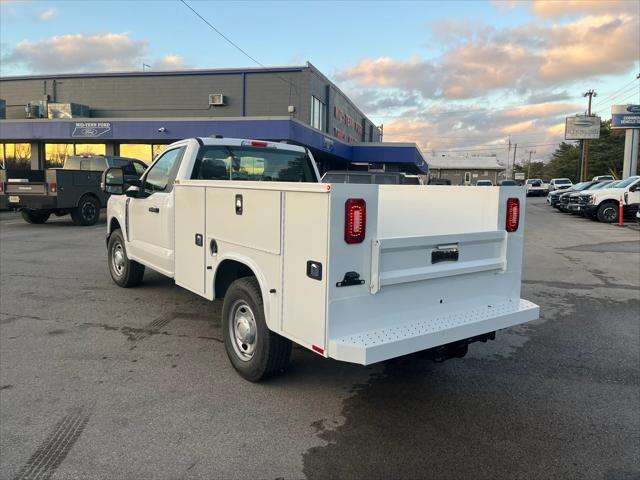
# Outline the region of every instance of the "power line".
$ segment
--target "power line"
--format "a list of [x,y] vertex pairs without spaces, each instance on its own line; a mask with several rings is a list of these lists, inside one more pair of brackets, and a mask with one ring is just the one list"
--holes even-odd
[[[252,56],[207,20],[184,0],[179,0],[182,4],[213,30],[227,42],[252,61],[261,67],[266,69],[267,67]],[[295,85],[291,81],[286,79],[276,72],[274,72],[277,78],[288,84],[288,85],[295,90],[298,97],[298,101],[300,104],[300,95]]]
[[619,98],[627,95],[631,92],[640,92],[640,86],[636,86],[635,85],[624,90],[612,97],[608,100],[603,103],[601,102],[594,104],[594,108],[602,110],[602,109],[614,104]]
[[[499,148],[503,149],[506,145],[497,145],[496,148],[467,149],[454,149],[456,148],[448,149],[427,149],[428,151],[437,152],[448,152],[453,153],[464,152],[487,151],[494,151]],[[543,144],[518,144],[522,147],[526,147],[528,148],[532,147],[555,146],[562,142],[559,142]]]
[[630,96],[620,101],[623,105],[626,101],[627,102],[630,100],[635,99],[640,97],[640,93],[635,93]]
[[207,20],[184,0],[178,0],[183,4],[212,29],[225,40],[231,45],[238,50],[244,55],[255,63],[264,68],[267,67],[246,52],[246,51],[239,46],[228,37],[219,30]]
[[629,82],[622,87],[618,89],[612,93],[606,96],[601,98],[594,106],[606,103],[608,99],[617,96],[617,94],[621,91],[625,89],[635,82],[639,78],[635,78]]

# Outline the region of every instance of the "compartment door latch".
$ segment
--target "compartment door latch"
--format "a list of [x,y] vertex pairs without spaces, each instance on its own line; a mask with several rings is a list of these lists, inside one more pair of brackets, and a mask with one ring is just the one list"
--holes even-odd
[[365,281],[361,279],[359,273],[354,271],[346,272],[342,281],[336,283],[336,287],[344,287],[348,286],[361,285],[365,283]]

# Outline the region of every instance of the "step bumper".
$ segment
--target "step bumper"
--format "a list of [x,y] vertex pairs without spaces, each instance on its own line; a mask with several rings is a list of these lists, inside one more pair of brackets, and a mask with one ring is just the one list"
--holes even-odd
[[524,299],[513,299],[499,304],[483,306],[454,313],[424,318],[420,320],[362,332],[329,340],[329,357],[338,360],[367,365],[415,352],[420,351],[531,321],[539,318],[539,306]]

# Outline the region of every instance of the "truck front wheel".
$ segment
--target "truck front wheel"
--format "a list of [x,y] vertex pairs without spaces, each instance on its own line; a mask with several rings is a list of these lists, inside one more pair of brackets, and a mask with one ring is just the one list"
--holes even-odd
[[618,222],[618,218],[619,208],[618,204],[613,202],[608,202],[601,205],[598,209],[597,214],[597,218],[600,222],[607,223],[614,223]]
[[77,207],[71,211],[71,216],[75,225],[88,226],[96,224],[98,222],[100,214],[100,205],[97,199],[90,195],[85,195],[80,200]]
[[46,222],[50,216],[50,213],[45,211],[45,212],[34,210],[23,209],[20,213],[22,217],[27,223],[32,224],[42,224]]
[[255,277],[246,277],[235,280],[229,287],[224,298],[222,313],[223,333],[226,352],[233,366],[240,375],[247,380],[254,382],[259,381],[268,375],[279,372],[287,366],[290,358],[292,346],[291,341],[269,330],[265,321],[263,301],[258,282]]
[[108,245],[108,260],[110,273],[113,280],[118,286],[125,288],[137,286],[142,282],[144,274],[145,267],[137,262],[129,259],[126,253],[123,236],[120,229],[116,229],[110,234]]

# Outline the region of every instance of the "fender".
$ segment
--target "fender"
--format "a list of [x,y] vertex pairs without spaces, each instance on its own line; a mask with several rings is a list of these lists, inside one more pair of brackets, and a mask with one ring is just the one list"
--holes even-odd
[[257,264],[250,258],[244,255],[233,253],[229,253],[219,257],[213,276],[213,281],[211,285],[212,293],[210,296],[211,301],[215,296],[215,283],[219,265],[226,260],[232,260],[243,264],[249,267],[254,274],[259,284],[265,309],[264,313],[267,325],[273,332],[281,332],[281,329],[279,325],[275,325],[275,319],[272,319],[271,312],[272,303],[270,295],[266,285],[267,283],[266,279]]

